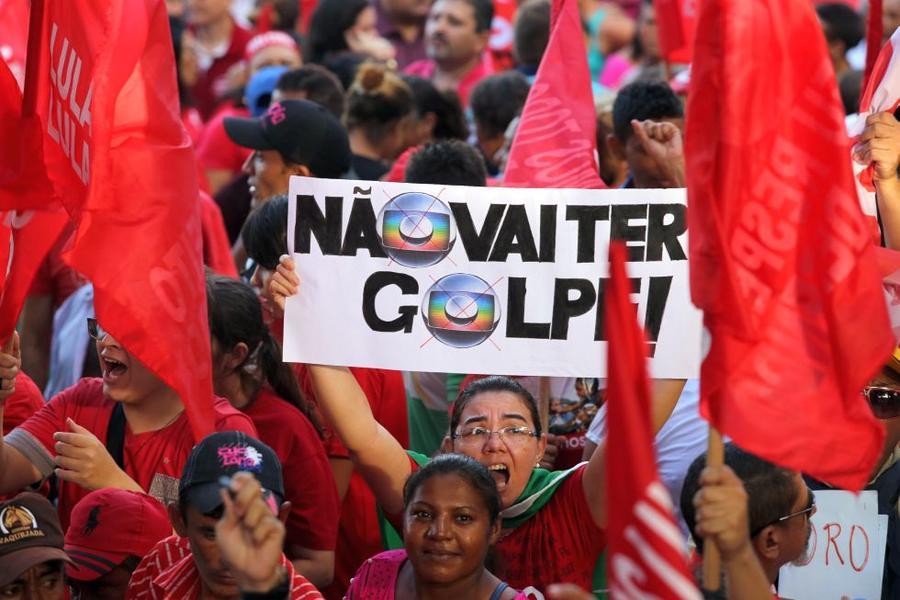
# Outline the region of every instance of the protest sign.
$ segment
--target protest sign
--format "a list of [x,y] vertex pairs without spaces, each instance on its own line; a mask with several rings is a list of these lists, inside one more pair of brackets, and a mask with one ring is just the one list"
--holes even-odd
[[847,491],[824,490],[815,492],[817,511],[811,519],[811,532],[807,556],[802,565],[788,565],[781,569],[779,581],[779,596],[786,600],[841,600],[846,597],[855,600],[877,600],[881,598],[882,578],[887,537],[887,516],[877,514],[877,494],[873,491],[865,491],[857,495]]
[[288,361],[422,371],[553,376],[605,376],[606,356],[603,310],[608,273],[607,247],[611,236],[627,240],[634,301],[647,334],[652,376],[670,378],[696,377],[700,359],[700,316],[688,297],[686,200],[684,190],[608,190],[478,188],[317,179],[293,177],[290,184],[288,242],[302,282],[300,294],[287,300],[283,357]]

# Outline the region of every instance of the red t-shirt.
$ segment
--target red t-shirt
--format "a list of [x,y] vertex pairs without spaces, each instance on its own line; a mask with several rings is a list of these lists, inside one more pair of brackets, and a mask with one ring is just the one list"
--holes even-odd
[[218,274],[234,278],[238,277],[237,268],[231,253],[231,249],[221,210],[218,205],[206,192],[200,191],[198,198],[200,206],[203,256],[204,263]]
[[[495,72],[490,55],[485,53],[480,62],[461,79],[456,90],[463,108],[467,108],[470,94],[477,83],[487,76],[491,75]],[[436,72],[437,66],[433,60],[427,59],[414,62],[403,71],[408,74],[415,75],[431,80]]]
[[232,37],[228,48],[223,56],[215,59],[207,70],[199,72],[197,80],[191,89],[191,96],[195,107],[204,119],[209,119],[223,95],[227,90],[227,81],[225,76],[233,65],[243,60],[246,45],[252,36],[251,32],[233,23]]
[[15,390],[5,401],[2,429],[4,435],[8,434],[11,430],[20,425],[44,406],[44,398],[36,383],[21,370],[16,377]]
[[336,546],[339,514],[339,501],[336,485],[325,451],[315,428],[306,416],[298,409],[267,389],[261,389],[251,404],[244,409],[255,425],[260,439],[274,450],[282,464],[286,500],[291,501],[291,510],[286,525],[288,547],[294,545],[316,550],[334,550]]
[[205,170],[229,170],[235,175],[240,174],[244,162],[253,151],[238,145],[227,135],[224,126],[224,118],[229,117],[235,117],[248,118],[250,114],[247,108],[230,105],[222,108],[212,117],[203,130],[196,147],[196,156]]
[[[55,455],[53,434],[59,431],[67,431],[66,419],[70,418],[93,433],[101,442],[105,444],[108,425],[115,403],[103,395],[101,378],[85,378],[57,395],[39,411],[8,435],[4,441],[25,455],[45,477],[53,473]],[[185,462],[194,444],[193,435],[186,415],[184,411],[173,423],[159,430],[133,435],[126,425],[123,453],[125,472],[152,496],[166,504],[177,500],[178,482]],[[256,437],[256,431],[250,419],[221,398],[214,398],[217,431],[236,430]],[[70,511],[79,500],[90,491],[77,485],[60,481],[58,509],[63,530],[68,527]]]

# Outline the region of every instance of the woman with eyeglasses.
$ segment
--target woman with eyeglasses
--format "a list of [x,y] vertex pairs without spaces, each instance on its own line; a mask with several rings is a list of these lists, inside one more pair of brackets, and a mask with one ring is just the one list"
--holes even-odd
[[525,596],[491,573],[485,565],[490,550],[501,535],[500,500],[494,480],[485,466],[470,457],[458,454],[445,454],[438,456],[409,477],[403,491],[404,508],[402,518],[404,548],[381,553],[365,562],[354,577],[346,597],[350,600],[392,600],[396,598],[426,598],[435,596],[484,600],[524,600]]
[[[164,503],[176,501],[178,478],[194,443],[193,436],[181,399],[176,392],[145,366],[94,319],[87,319],[89,335],[94,339],[102,373],[101,378],[84,378],[55,396],[36,413],[2,439],[0,446],[0,494],[8,494],[41,481],[55,474],[60,481],[58,509],[63,529],[68,527],[70,511],[79,500],[92,490],[110,487],[146,492]],[[216,430],[239,430],[256,437],[256,431],[250,419],[221,398],[212,397]],[[7,394],[0,393],[0,420],[3,416],[3,403]],[[10,356],[0,352],[0,363]]]
[[281,349],[264,322],[262,308],[254,290],[249,285],[234,279],[208,274],[206,280],[207,303],[211,341],[214,391],[250,417],[259,433],[259,439],[273,448],[281,461],[284,474],[285,499],[292,504],[287,523],[286,554],[292,561],[296,570],[318,587],[328,586],[333,576],[335,550],[338,528],[339,504],[336,486],[321,439],[316,416],[302,395],[290,366],[281,361]]
[[[555,582],[571,582],[591,590],[597,559],[605,547],[606,499],[604,489],[604,450],[602,445],[589,461],[565,471],[552,472],[538,467],[547,444],[534,397],[515,381],[504,377],[488,377],[466,387],[453,406],[448,436],[443,441],[442,451],[468,455],[486,466],[494,479],[501,501],[502,533],[496,548],[500,566],[496,574],[518,590],[533,585],[540,590]],[[374,419],[364,395],[346,368],[309,366],[320,408],[352,455],[356,467],[372,489],[383,510],[396,525],[403,510],[403,488],[408,477],[429,460],[424,456],[409,452]],[[297,293],[300,284],[291,258],[284,256],[268,284],[273,301],[282,308],[286,297]],[[673,406],[684,382],[658,387],[660,405]]]

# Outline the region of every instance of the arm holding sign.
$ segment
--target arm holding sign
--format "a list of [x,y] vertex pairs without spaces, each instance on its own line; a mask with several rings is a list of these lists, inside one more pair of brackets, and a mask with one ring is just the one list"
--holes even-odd
[[[405,451],[398,441],[375,419],[366,396],[353,375],[347,368],[316,365],[308,365],[320,409],[350,453],[355,466],[371,488],[378,502],[388,514],[399,514],[403,509],[402,489],[411,471],[411,465]],[[294,260],[284,255],[270,280],[268,289],[274,302],[284,312],[286,297],[296,294],[299,289],[300,281],[294,270]]]
[[877,204],[887,247],[900,250],[900,177],[898,177],[898,165],[900,165],[900,124],[891,112],[880,112],[867,116],[866,126],[854,150],[854,159],[861,164],[873,164],[873,182],[876,188]]

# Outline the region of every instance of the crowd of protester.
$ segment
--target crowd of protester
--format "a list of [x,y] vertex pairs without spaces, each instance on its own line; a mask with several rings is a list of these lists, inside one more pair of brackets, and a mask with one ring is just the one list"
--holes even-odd
[[[92,284],[60,259],[67,231],[41,266],[24,308],[13,347],[0,352],[0,598],[278,598],[588,598],[605,587],[601,566],[607,520],[604,469],[605,381],[592,378],[551,378],[549,416],[543,420],[537,402],[542,381],[509,373],[439,374],[282,363],[283,301],[304,291],[287,253],[288,189],[291,176],[484,186],[497,183],[550,34],[551,0],[521,1],[506,45],[492,38],[492,0],[167,0],[184,125],[194,144],[201,194],[216,433],[195,444],[181,399],[94,319]],[[780,567],[800,558],[806,550],[817,484],[728,444],[723,467],[705,466],[708,427],[698,414],[698,382],[656,380],[653,387],[653,416],[659,472],[696,558],[713,543],[722,555],[723,599],[771,598]],[[684,65],[666,64],[660,54],[653,2],[649,0],[586,0],[580,3],[596,114],[599,173],[609,188],[684,188]],[[856,151],[859,161],[873,162],[885,245],[900,244],[900,125],[892,113],[873,115]],[[847,113],[859,105],[864,16],[842,2],[816,7]],[[865,391],[889,435],[873,480],[885,512],[896,511],[900,474],[900,363],[891,363]],[[900,23],[900,0],[884,0],[885,41]],[[894,597],[897,573],[887,561],[884,597]]]

